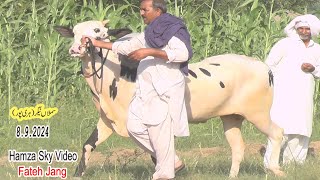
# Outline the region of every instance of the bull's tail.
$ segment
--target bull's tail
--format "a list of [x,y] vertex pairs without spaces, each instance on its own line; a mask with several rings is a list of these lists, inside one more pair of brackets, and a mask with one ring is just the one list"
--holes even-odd
[[269,81],[269,85],[272,86],[274,85],[274,78],[273,74],[271,70],[268,71]]

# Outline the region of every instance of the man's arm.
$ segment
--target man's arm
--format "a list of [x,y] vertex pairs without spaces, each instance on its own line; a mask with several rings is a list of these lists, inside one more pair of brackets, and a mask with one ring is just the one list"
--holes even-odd
[[265,61],[265,63],[269,66],[273,73],[275,73],[276,66],[277,66],[283,57],[285,53],[285,48],[281,40],[275,44],[271,49],[267,58]]
[[320,77],[320,59],[318,59],[316,65],[315,63],[314,69],[311,73],[314,77],[319,79]]
[[172,37],[169,41],[167,47],[163,49],[151,48],[142,48],[129,53],[129,58],[134,60],[139,61],[147,57],[148,56],[152,56],[158,58],[159,58],[168,62],[183,62],[188,60],[188,51],[185,44],[179,39],[175,37]]
[[316,50],[312,51],[312,52],[316,53],[311,56],[315,57],[315,62],[311,64],[312,63],[303,63],[301,66],[301,70],[307,73],[311,73],[314,77],[315,78],[319,79],[320,77],[320,47],[316,42],[315,44],[315,48],[317,48]]
[[166,53],[168,58],[168,62],[178,62],[182,63],[183,62],[188,61],[189,56],[189,52],[187,48],[185,43],[183,42],[178,38],[174,36],[169,40],[168,45],[169,48],[164,50]]
[[168,57],[166,52],[164,50],[153,48],[142,48],[128,54],[128,57],[133,60],[139,61],[147,57],[147,56],[151,56],[156,57],[162,59],[166,61],[168,61]]
[[142,38],[143,38],[143,34],[140,34],[136,36],[131,38],[130,40],[121,40],[114,42],[107,42],[99,40],[94,39],[93,37],[83,36],[81,40],[82,44],[82,46],[87,46],[85,45],[89,40],[90,39],[91,41],[93,46],[106,49],[112,50],[114,53],[119,54],[127,55],[132,52],[143,47]]
[[82,46],[85,47],[87,42],[89,42],[90,39],[91,41],[93,46],[106,49],[112,50],[112,47],[113,43],[111,42],[107,42],[99,40],[96,40],[95,38],[88,36],[83,36],[81,40]]

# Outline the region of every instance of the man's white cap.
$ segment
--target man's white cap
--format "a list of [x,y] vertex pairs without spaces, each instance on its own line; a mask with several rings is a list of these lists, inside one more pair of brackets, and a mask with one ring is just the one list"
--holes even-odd
[[297,29],[300,27],[309,27],[311,31],[311,35],[313,36],[317,36],[320,32],[320,21],[316,16],[309,14],[305,14],[307,15],[303,15],[295,17],[285,28],[284,31],[288,37],[297,35],[296,29]]
[[297,21],[295,24],[295,28],[296,30],[301,27],[309,27],[310,29],[310,26],[308,22],[306,21]]

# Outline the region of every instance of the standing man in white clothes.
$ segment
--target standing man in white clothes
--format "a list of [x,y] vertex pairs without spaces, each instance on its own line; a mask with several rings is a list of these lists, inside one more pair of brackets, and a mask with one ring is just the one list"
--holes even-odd
[[[287,164],[291,162],[303,163],[306,159],[310,138],[312,132],[313,110],[314,103],[313,98],[315,86],[315,78],[320,78],[320,45],[314,42],[311,37],[319,34],[320,30],[320,21],[316,16],[307,14],[297,17],[290,22],[285,29],[286,37],[276,43],[271,50],[265,63],[269,65],[274,75],[274,99],[271,111],[271,119],[284,130],[283,151],[283,164]],[[264,164],[267,165],[270,160],[272,145],[269,139],[264,159]]]
[[173,179],[177,170],[185,166],[175,153],[174,142],[174,136],[189,136],[189,131],[187,115],[184,96],[185,90],[185,76],[188,72],[188,61],[192,56],[190,36],[184,23],[181,19],[167,13],[166,2],[163,0],[140,0],[140,13],[144,21],[147,26],[144,32],[128,41],[115,42],[115,43],[99,41],[89,37],[82,37],[83,44],[90,38],[94,46],[113,50],[114,52],[126,55],[132,60],[136,61],[140,61],[137,71],[136,90],[134,97],[130,104],[127,124],[127,128],[130,136],[140,147],[149,153],[156,159],[155,173],[153,175],[153,179]]

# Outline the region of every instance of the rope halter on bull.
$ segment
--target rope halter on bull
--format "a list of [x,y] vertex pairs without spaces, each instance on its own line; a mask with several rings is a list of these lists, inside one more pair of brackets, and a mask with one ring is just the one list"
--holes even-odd
[[[92,42],[90,38],[87,38],[86,44],[85,45],[81,45],[80,47],[84,47],[86,48],[86,52],[91,56],[91,63],[93,71],[93,73],[89,75],[83,75],[86,77],[90,77],[96,75],[100,80],[103,75],[103,68],[104,64],[106,61],[109,51],[108,49],[105,57],[103,57],[103,53],[102,48],[100,48],[99,55],[101,58],[102,59],[103,59],[100,67],[96,71],[95,62],[96,64],[94,56],[95,52],[95,47],[94,47]],[[102,71],[100,73],[100,76],[98,75],[98,71]]]

